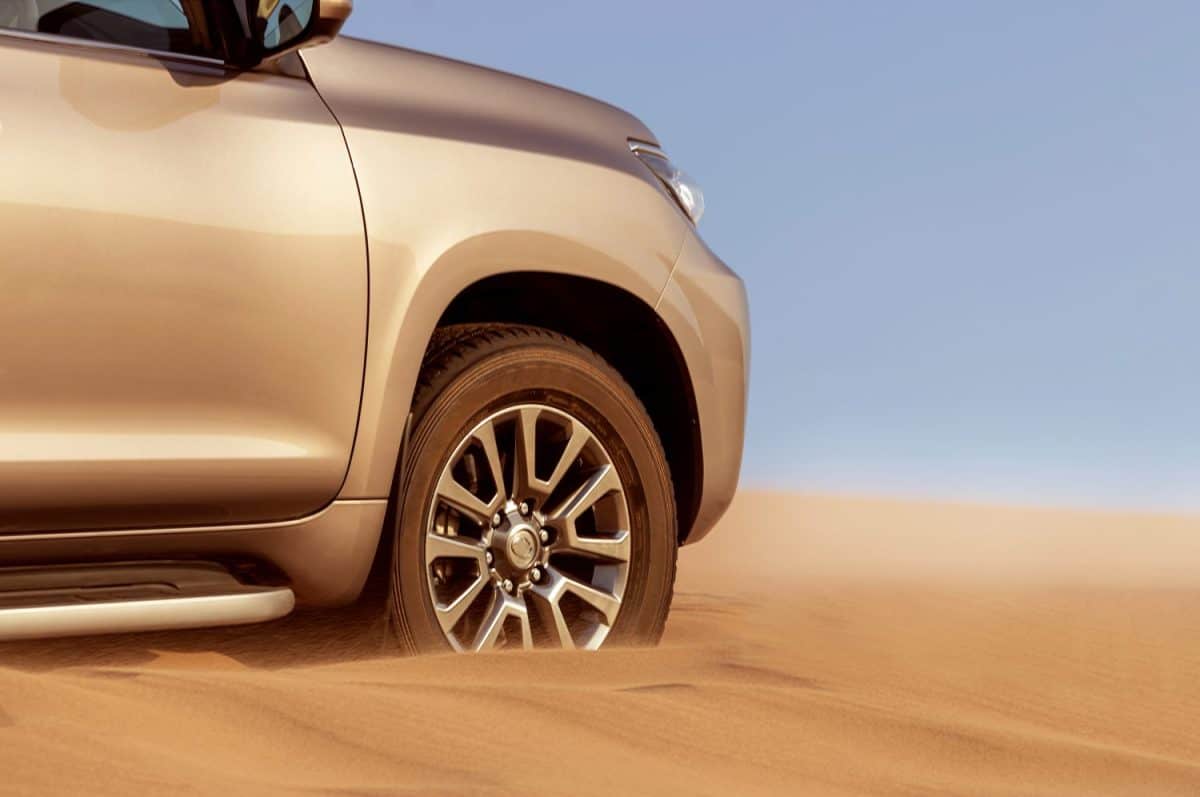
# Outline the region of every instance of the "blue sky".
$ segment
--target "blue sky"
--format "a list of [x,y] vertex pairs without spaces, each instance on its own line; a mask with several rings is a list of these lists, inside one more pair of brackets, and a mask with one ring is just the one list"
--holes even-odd
[[359,0],[347,32],[521,73],[601,97],[638,114],[707,190],[706,240],[748,281],[754,319],[754,369],[744,482],[838,492],[872,492],[1053,504],[1200,509],[1200,375],[1193,350],[1200,304],[1200,89],[1200,3],[1110,2],[653,2]]

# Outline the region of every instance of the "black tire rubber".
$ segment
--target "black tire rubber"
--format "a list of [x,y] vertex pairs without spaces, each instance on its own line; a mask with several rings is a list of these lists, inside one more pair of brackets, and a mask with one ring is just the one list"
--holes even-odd
[[632,529],[629,579],[620,613],[603,645],[657,644],[669,613],[675,577],[677,549],[677,516],[669,467],[659,438],[645,408],[625,380],[597,354],[573,340],[549,330],[527,326],[488,324],[451,326],[439,329],[430,345],[414,397],[412,426],[403,471],[397,474],[390,584],[389,613],[398,642],[410,653],[443,652],[450,650],[430,603],[424,559],[424,538],[434,487],[453,448],[483,419],[506,406],[532,401],[558,407],[588,425],[601,440],[617,468],[628,498]]

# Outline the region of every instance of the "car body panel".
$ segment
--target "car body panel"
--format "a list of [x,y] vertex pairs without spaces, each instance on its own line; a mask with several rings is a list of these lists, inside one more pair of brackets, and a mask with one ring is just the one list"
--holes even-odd
[[126,529],[88,532],[11,534],[0,538],[0,566],[160,559],[165,557],[198,558],[219,561],[266,561],[285,573],[298,601],[305,605],[330,607],[346,605],[359,596],[374,561],[387,509],[386,499],[356,501],[336,501],[307,517],[266,523],[222,524],[146,529]]
[[0,285],[0,510],[0,533],[272,521],[311,514],[335,498],[347,471],[358,413],[367,319],[367,279],[364,234],[353,173],[338,126],[308,81],[274,74],[227,72],[221,67],[42,39],[0,35],[0,238],[6,243]]
[[347,38],[302,53],[311,83],[270,69],[238,74],[210,65],[41,39],[12,43],[0,32],[0,95],[41,127],[0,110],[0,169],[16,178],[0,186],[0,233],[17,244],[0,277],[0,337],[17,341],[0,365],[0,453],[0,496],[0,565],[164,557],[264,560],[283,571],[302,604],[339,606],[358,596],[377,554],[414,389],[428,342],[445,310],[470,285],[505,273],[553,273],[604,281],[655,310],[671,335],[694,393],[702,486],[688,543],[706,534],[733,496],[741,460],[749,343],[743,283],[709,250],[659,180],[629,152],[629,139],[655,143],[653,133],[626,112],[560,88],[421,53]]
[[536,271],[579,275],[616,284],[653,306],[664,289],[689,225],[652,175],[628,152],[627,137],[653,138],[642,124],[624,112],[573,93],[506,74],[398,48],[345,38],[302,54],[314,82],[343,127],[359,178],[370,249],[372,305],[362,410],[354,458],[340,498],[369,498],[389,495],[409,406],[425,348],[442,313],[459,293],[477,281],[500,273]]
[[696,403],[702,450],[702,483],[699,506],[691,528],[686,532],[685,543],[695,543],[709,533],[728,507],[738,486],[744,443],[744,424],[748,395],[750,356],[749,306],[743,281],[711,251],[698,234],[688,234],[674,271],[656,309],[674,335],[688,367]]

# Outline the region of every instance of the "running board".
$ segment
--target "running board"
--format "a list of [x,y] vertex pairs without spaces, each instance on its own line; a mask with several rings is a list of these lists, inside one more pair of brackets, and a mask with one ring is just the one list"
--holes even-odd
[[256,623],[280,618],[290,613],[296,604],[292,590],[285,586],[268,586],[244,583],[225,567],[213,562],[140,562],[96,565],[59,565],[43,567],[0,568],[0,641],[198,628]]

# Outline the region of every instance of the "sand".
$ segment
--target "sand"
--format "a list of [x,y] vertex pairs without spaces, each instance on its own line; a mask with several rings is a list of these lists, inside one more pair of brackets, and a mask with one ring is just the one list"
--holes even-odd
[[0,648],[0,793],[131,794],[240,793],[471,795],[518,794],[1195,795],[1200,786],[1200,518],[1022,509],[744,492],[712,539],[681,553],[677,599],[662,646],[652,649],[403,659],[381,653],[376,625],[363,607],[333,614],[304,615],[257,628],[30,643]]

